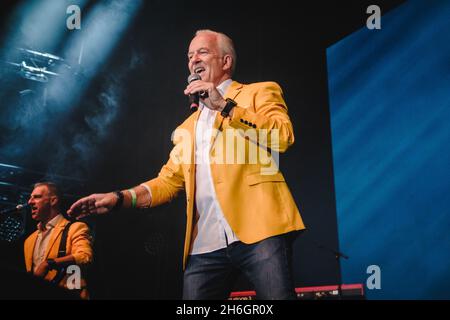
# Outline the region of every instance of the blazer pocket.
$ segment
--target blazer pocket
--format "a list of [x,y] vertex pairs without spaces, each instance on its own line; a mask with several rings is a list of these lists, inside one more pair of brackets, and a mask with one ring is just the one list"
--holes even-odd
[[285,180],[281,172],[279,172],[273,175],[262,175],[259,173],[248,175],[246,178],[248,185],[250,186],[265,182],[285,182]]

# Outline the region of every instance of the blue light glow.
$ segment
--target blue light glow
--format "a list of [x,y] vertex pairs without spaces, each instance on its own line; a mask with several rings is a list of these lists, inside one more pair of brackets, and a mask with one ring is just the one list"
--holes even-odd
[[367,282],[366,268],[373,264],[381,267],[381,290],[366,290],[370,299],[450,299],[448,287],[450,280],[450,195],[450,40],[450,1],[410,1],[382,17],[382,30],[370,30],[363,28],[331,47],[327,51],[333,155],[340,247],[351,259],[342,262],[343,282]]

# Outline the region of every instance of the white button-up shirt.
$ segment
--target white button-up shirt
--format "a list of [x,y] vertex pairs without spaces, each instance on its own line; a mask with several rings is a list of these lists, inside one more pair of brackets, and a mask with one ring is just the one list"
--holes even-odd
[[[195,197],[197,212],[197,223],[195,227],[197,231],[194,236],[191,254],[198,254],[210,252],[224,248],[229,244],[239,240],[232,230],[225,218],[217,198],[211,173],[209,153],[211,146],[211,139],[214,122],[218,112],[208,108],[201,103],[200,105],[201,111],[196,127],[195,155],[196,171],[196,192]],[[217,89],[223,96],[233,80],[229,79],[220,84]]]
[[38,224],[38,232],[34,249],[33,254],[33,271],[36,271],[37,267],[45,260],[45,256],[47,249],[48,244],[55,226],[58,224],[63,217],[61,214],[59,214],[53,218],[44,225],[40,221]]

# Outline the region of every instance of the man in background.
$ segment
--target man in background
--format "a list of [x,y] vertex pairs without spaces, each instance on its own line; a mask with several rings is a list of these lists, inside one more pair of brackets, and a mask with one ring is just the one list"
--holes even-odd
[[[61,214],[60,207],[62,198],[56,184],[49,182],[41,182],[35,184],[28,203],[31,208],[32,218],[38,222],[37,230],[26,239],[24,245],[24,250],[26,270],[37,277],[41,277],[62,287],[68,288],[67,280],[70,275],[67,271],[67,267],[77,265],[82,272],[92,261],[93,257],[92,242],[89,228],[84,222],[76,222],[72,223]],[[79,281],[75,281],[75,287],[70,289],[78,290],[79,295],[83,300],[89,297],[85,280],[82,276]]]

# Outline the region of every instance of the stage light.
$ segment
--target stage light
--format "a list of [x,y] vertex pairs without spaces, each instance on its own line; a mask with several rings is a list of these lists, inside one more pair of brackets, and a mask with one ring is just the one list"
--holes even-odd
[[[122,1],[99,1],[88,7],[84,6],[88,1],[75,1],[81,9],[80,29],[71,29],[67,27],[66,20],[69,16],[66,9],[70,4],[66,1],[37,1],[25,3],[17,7],[11,21],[17,27],[6,37],[7,41],[3,45],[3,68],[14,71],[6,76],[21,86],[16,86],[17,94],[1,92],[11,100],[4,100],[4,113],[9,112],[0,123],[6,130],[6,134],[14,132],[14,136],[1,146],[0,155],[6,155],[7,161],[14,161],[14,157],[26,157],[33,147],[41,143],[48,130],[47,123],[58,123],[78,106],[94,78],[102,69],[142,5],[144,1],[126,0]],[[108,124],[114,120],[118,110],[117,87],[109,88],[106,83],[104,92],[99,93],[98,108],[108,116],[92,119],[86,116],[86,122],[89,127],[95,122],[94,131],[106,132]],[[81,142],[76,137],[86,135],[79,131],[68,147],[62,143],[58,144],[60,149],[54,155],[69,153],[63,149],[72,147],[77,150]],[[90,149],[86,144],[92,141],[93,137],[83,137],[81,143],[83,151]],[[23,82],[16,81],[18,76],[25,78]],[[59,158],[55,162],[63,163]],[[98,119],[104,122],[98,124]]]

